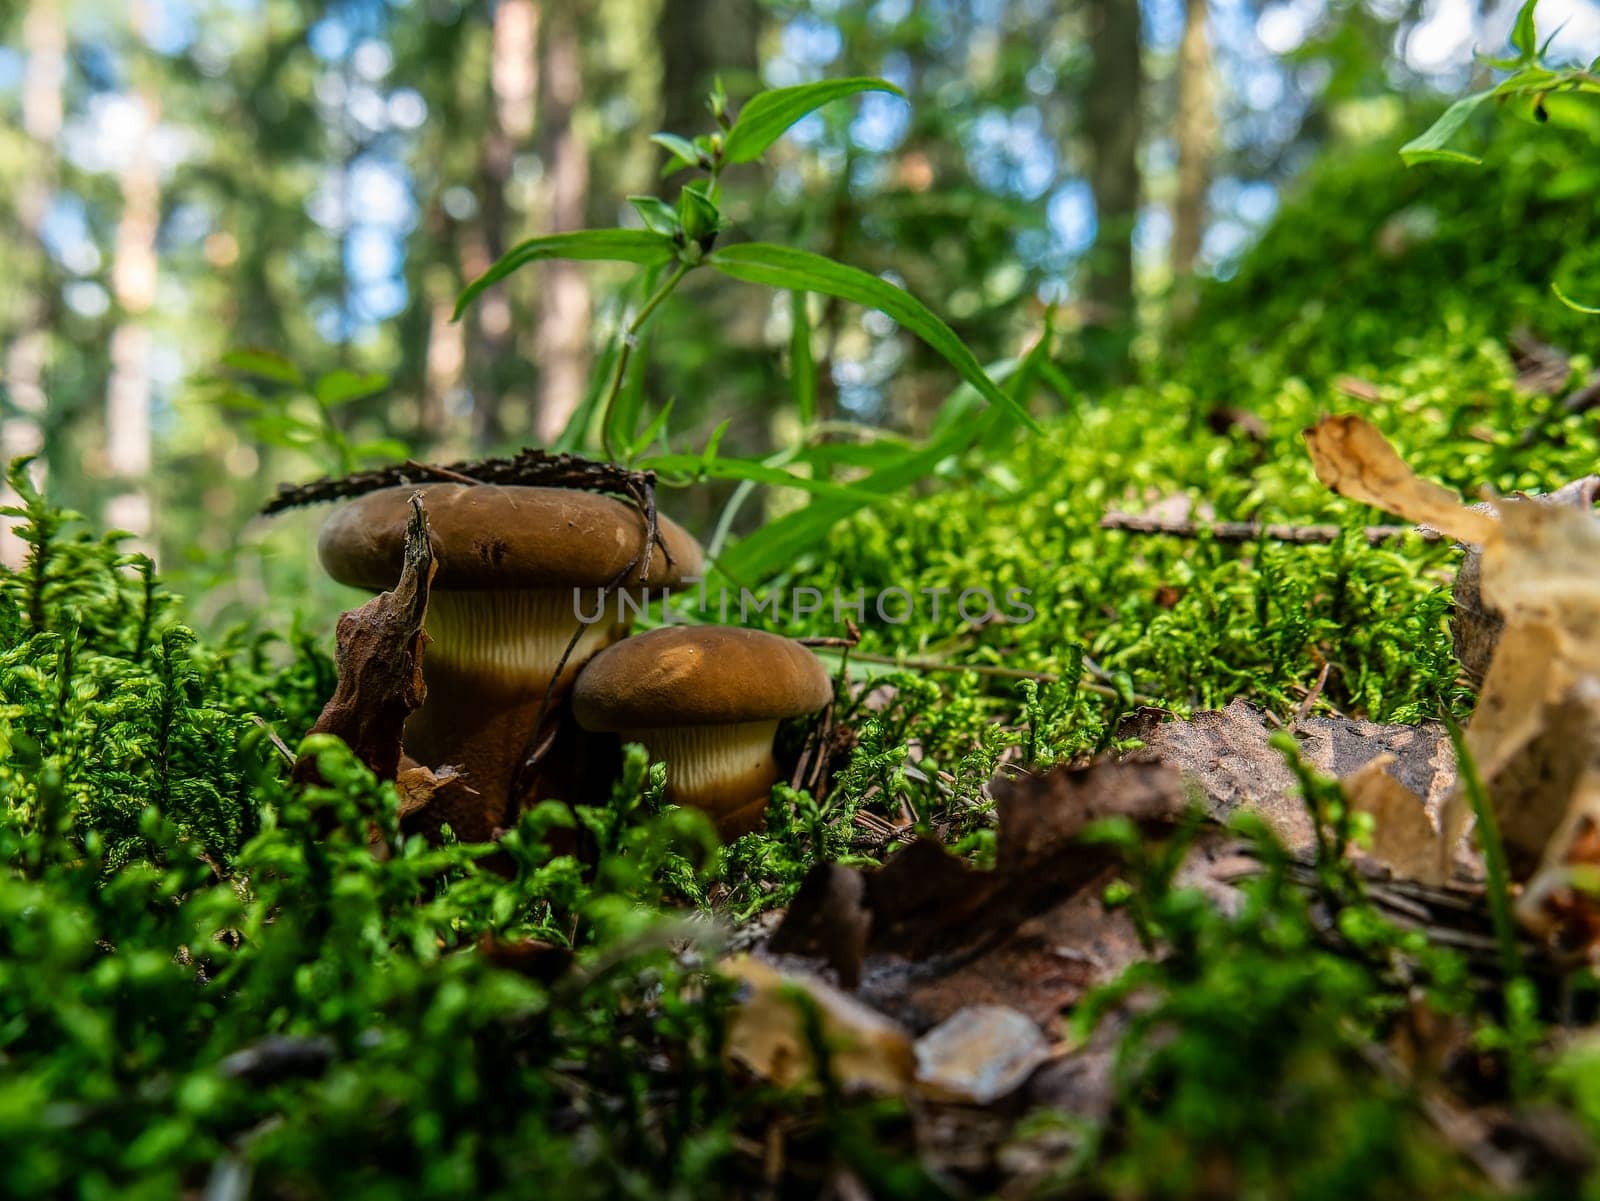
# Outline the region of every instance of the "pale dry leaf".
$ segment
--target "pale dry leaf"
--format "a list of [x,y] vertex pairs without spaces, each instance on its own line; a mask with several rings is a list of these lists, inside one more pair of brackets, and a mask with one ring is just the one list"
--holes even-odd
[[[1469,548],[1458,568],[1452,591],[1454,610],[1451,619],[1452,636],[1457,656],[1468,676],[1474,683],[1481,684],[1504,624],[1504,615],[1482,595],[1481,581],[1483,551],[1477,548]],[[1600,476],[1591,475],[1568,483],[1549,493],[1517,494],[1516,499],[1534,502],[1542,506],[1564,507],[1589,513],[1600,494]],[[1521,557],[1518,551],[1504,549],[1499,538],[1490,540],[1497,548],[1497,554]],[[1491,502],[1475,507],[1498,517],[1499,504]],[[1520,581],[1512,579],[1513,588]]]
[[394,781],[399,800],[399,813],[402,820],[420,811],[432,803],[439,790],[462,782],[462,776],[457,766],[449,765],[434,769],[410,761],[403,757],[401,767]]
[[1373,506],[1419,524],[1426,524],[1459,541],[1481,544],[1493,535],[1496,527],[1493,518],[1469,508],[1449,489],[1417,476],[1372,423],[1352,414],[1328,416],[1303,432],[1317,476],[1330,489],[1350,499]]
[[987,1105],[1013,1093],[1050,1057],[1050,1045],[1035,1022],[1025,1015],[1004,1005],[980,1005],[966,1007],[919,1038],[915,1045],[917,1087],[929,1099]]
[[1394,755],[1386,753],[1378,756],[1340,780],[1352,811],[1369,814],[1373,820],[1371,856],[1388,867],[1399,877],[1433,885],[1444,884],[1448,874],[1448,859],[1441,854],[1439,833],[1429,816],[1425,801],[1387,770],[1396,762]]
[[814,1008],[828,1054],[828,1069],[841,1086],[886,1094],[902,1094],[909,1088],[916,1070],[912,1039],[901,1026],[816,977],[784,973],[761,961],[743,955],[722,962],[717,969],[743,986],[727,1033],[726,1054],[758,1076],[785,1087],[817,1076],[811,1041],[807,1036],[804,1006]]
[[1513,733],[1492,748],[1488,769],[1480,769],[1514,880],[1525,880],[1549,853],[1551,841],[1568,821],[1584,774],[1600,765],[1600,680],[1586,675],[1533,708],[1527,718],[1514,723],[1513,730],[1528,732],[1520,741]]
[[1481,565],[1480,586],[1483,599],[1502,615],[1507,624],[1534,622],[1552,625],[1564,640],[1559,652],[1564,662],[1576,672],[1600,674],[1600,523],[1589,509],[1506,498],[1498,503],[1500,536],[1485,543]]

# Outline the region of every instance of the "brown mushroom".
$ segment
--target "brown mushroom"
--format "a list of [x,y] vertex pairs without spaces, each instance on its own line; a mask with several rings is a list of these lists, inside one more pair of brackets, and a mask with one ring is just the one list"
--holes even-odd
[[618,733],[624,741],[642,742],[653,759],[667,763],[667,798],[708,812],[726,837],[759,827],[777,771],[772,748],[779,721],[821,710],[833,697],[830,676],[818,657],[797,642],[774,634],[730,627],[678,626],[658,629],[624,640],[595,656],[576,680],[571,699],[577,724],[590,731]]
[[[423,657],[427,697],[404,727],[406,755],[428,766],[457,765],[483,802],[482,828],[456,831],[464,839],[482,839],[512,819],[514,778],[535,733],[533,726],[566,646],[584,617],[601,616],[585,629],[552,691],[552,707],[590,656],[626,633],[632,610],[624,615],[621,596],[601,594],[637,557],[644,541],[645,518],[628,503],[595,493],[555,488],[440,483],[421,486],[439,563],[424,625],[430,640]],[[408,497],[418,488],[406,486],[367,493],[339,509],[323,527],[318,549],[325,569],[340,582],[376,591],[392,587],[401,559]],[[643,590],[671,587],[700,571],[701,549],[679,525],[660,518],[661,546],[654,547],[647,579],[635,564],[618,588],[631,600]]]

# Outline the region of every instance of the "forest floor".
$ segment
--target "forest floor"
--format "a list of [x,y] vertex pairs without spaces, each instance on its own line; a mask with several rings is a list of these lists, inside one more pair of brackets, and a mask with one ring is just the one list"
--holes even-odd
[[[1425,201],[1408,179],[1381,196],[1344,162],[1248,263],[1201,308],[1202,337],[1133,385],[1087,392],[1045,372],[1036,438],[997,428],[919,485],[829,528],[825,547],[760,572],[755,538],[727,562],[817,590],[1025,589],[1031,621],[970,620],[949,607],[842,633],[828,612],[781,623],[838,671],[824,718],[792,726],[763,831],[721,843],[701,814],[663,803],[664,776],[634,747],[614,780],[529,809],[485,845],[409,833],[449,781],[398,763],[421,592],[385,601],[399,626],[347,620],[337,670],[327,629],[196,637],[147,560],[51,505],[15,470],[31,559],[0,583],[0,1194],[102,1197],[889,1197],[1563,1197],[1595,1193],[1600,1111],[1595,1037],[1597,646],[1594,377],[1568,316],[1532,335],[1503,321],[1546,298],[1550,227],[1471,215],[1477,184],[1427,197],[1460,240],[1511,256],[1534,283],[1515,291],[1492,262],[1441,300],[1431,243],[1399,270],[1374,228]],[[1296,274],[1307,238],[1343,277]],[[398,653],[360,648],[362,624]]]

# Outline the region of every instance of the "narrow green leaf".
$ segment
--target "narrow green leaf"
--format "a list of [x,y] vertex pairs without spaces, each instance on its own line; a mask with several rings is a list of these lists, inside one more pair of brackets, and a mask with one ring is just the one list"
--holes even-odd
[[1535,61],[1538,53],[1535,13],[1538,0],[1524,0],[1515,20],[1510,39],[1511,45],[1519,52],[1520,60],[1526,63]]
[[412,453],[404,441],[392,438],[386,438],[363,442],[350,447],[350,454],[359,459],[394,460],[404,460]]
[[799,418],[804,428],[809,428],[815,420],[817,378],[811,343],[812,332],[808,308],[808,293],[802,290],[792,290],[790,294],[791,322],[790,355],[790,372],[791,390]]
[[658,197],[646,195],[632,195],[627,197],[629,203],[639,215],[648,229],[653,232],[670,238],[679,232],[679,222],[673,209]]
[[794,474],[757,461],[734,458],[715,458],[708,461],[703,453],[699,455],[689,454],[665,454],[642,459],[635,466],[641,470],[654,470],[663,474],[685,474],[716,479],[745,480],[772,486],[792,488],[822,496],[837,504],[842,504],[847,512],[859,510],[863,503],[872,503],[882,498],[856,487]]
[[673,157],[663,170],[663,174],[669,174],[684,167],[697,165],[700,160],[700,153],[692,142],[681,136],[664,132],[659,132],[649,137],[651,142],[667,150]]
[[608,421],[609,427],[605,432],[611,445],[624,448],[631,448],[645,402],[646,369],[649,358],[650,336],[647,332],[640,338],[636,353],[631,356],[622,385],[613,404]]
[[[860,510],[862,500],[846,502],[821,497],[802,508],[771,521],[716,558],[716,568],[727,580],[739,584],[759,584],[793,566],[802,555],[818,548],[838,521]],[[923,445],[904,450],[869,475],[848,485],[855,493],[868,495],[866,503],[877,504],[894,497],[935,470],[943,462],[965,451],[996,428],[1007,414],[993,406],[972,414],[969,419],[952,422]],[[941,413],[976,401],[974,391],[965,384],[956,389],[941,408]],[[993,366],[995,374],[1004,378],[1015,368],[1015,363]]]
[[298,387],[304,386],[304,378],[300,370],[285,356],[274,351],[254,349],[237,349],[224,354],[221,361],[224,366],[233,370],[275,382]]
[[341,368],[320,377],[316,382],[314,393],[318,401],[325,407],[332,407],[371,396],[385,389],[389,383],[388,376],[377,373],[360,373]]
[[605,346],[593,367],[585,394],[551,448],[555,452],[573,453],[581,450],[586,441],[602,395],[614,370],[619,351],[618,343],[614,337]]
[[1464,126],[1479,107],[1493,94],[1493,90],[1475,93],[1458,100],[1426,131],[1403,146],[1399,153],[1408,166],[1430,161],[1462,162],[1476,165],[1481,163],[1481,158],[1448,148],[1447,143]]
[[903,289],[863,271],[802,250],[764,243],[747,243],[716,250],[706,260],[724,274],[737,279],[782,289],[815,291],[882,311],[934,349],[989,403],[998,406],[1033,432],[1041,432],[1037,422],[986,374],[978,360],[949,326]]
[[238,388],[226,388],[209,397],[210,403],[218,407],[245,413],[258,413],[265,411],[266,405],[262,399]]
[[635,455],[647,449],[664,431],[675,402],[673,398],[669,398],[658,413],[640,433],[630,449],[630,453]]
[[1570,297],[1556,284],[1552,282],[1551,287],[1555,295],[1566,307],[1582,314],[1600,316],[1600,306],[1591,306],[1575,301]]
[[728,429],[731,424],[731,419],[725,419],[715,427],[702,453],[701,460],[702,469],[710,469],[716,461],[720,444]]
[[869,77],[853,77],[792,86],[758,93],[743,106],[724,143],[723,158],[727,163],[742,163],[756,159],[791,126],[816,109],[832,101],[865,92],[884,92],[905,98],[901,90],[885,80]]
[[458,298],[452,320],[458,320],[468,305],[488,288],[529,263],[554,258],[590,261],[618,261],[648,265],[669,260],[675,251],[671,239],[649,230],[597,229],[554,234],[529,239],[512,248],[483,274],[465,287]]

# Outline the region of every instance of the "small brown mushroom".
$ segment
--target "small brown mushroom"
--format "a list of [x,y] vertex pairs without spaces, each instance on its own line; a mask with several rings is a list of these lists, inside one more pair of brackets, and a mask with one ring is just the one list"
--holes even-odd
[[642,742],[653,759],[667,763],[667,798],[708,812],[726,837],[758,828],[778,772],[772,751],[779,721],[823,709],[833,695],[830,676],[818,657],[797,642],[774,634],[732,627],[680,626],[657,629],[622,641],[595,656],[579,676],[572,693],[573,712],[578,724],[589,731],[618,733],[624,741]]
[[[630,505],[605,495],[557,488],[439,483],[421,486],[438,565],[424,625],[430,640],[422,659],[427,698],[405,725],[404,749],[413,760],[434,767],[456,764],[483,804],[482,828],[456,831],[463,839],[482,839],[513,818],[512,782],[531,741],[544,695],[581,618],[600,617],[585,629],[553,689],[552,707],[588,658],[627,632],[620,596],[602,591],[636,560],[644,541],[645,518]],[[408,496],[419,489],[408,486],[366,493],[338,510],[323,527],[318,549],[324,566],[334,580],[375,591],[392,587],[401,559]],[[673,587],[700,570],[701,549],[681,527],[663,517],[658,523],[663,544],[653,550],[648,578],[642,578],[637,562],[618,587],[631,599],[643,589]]]

